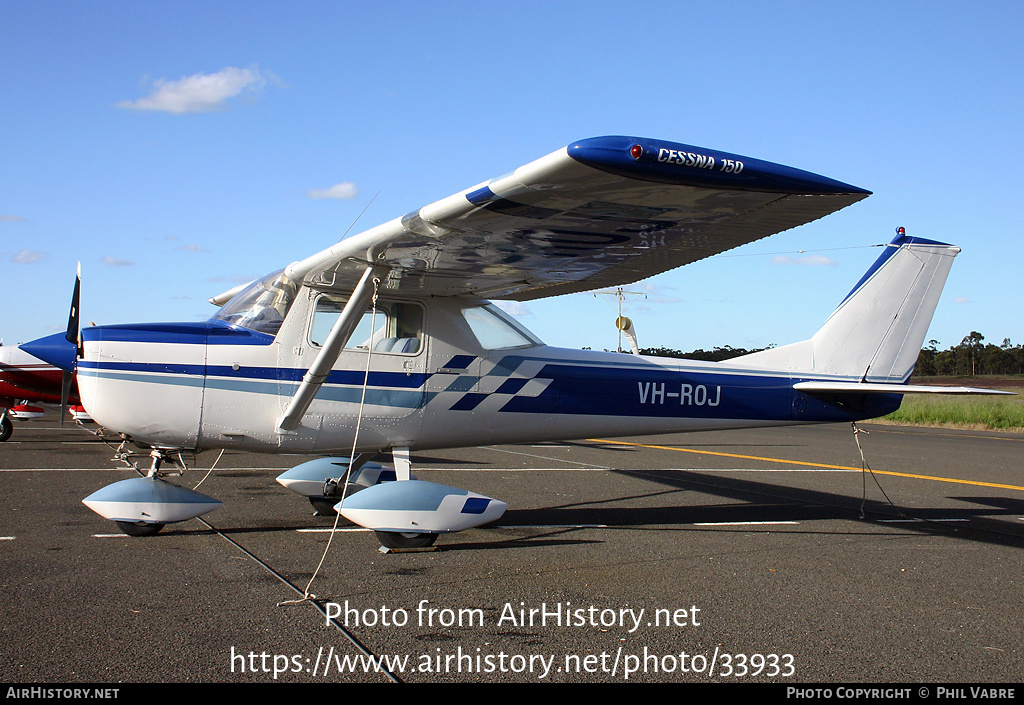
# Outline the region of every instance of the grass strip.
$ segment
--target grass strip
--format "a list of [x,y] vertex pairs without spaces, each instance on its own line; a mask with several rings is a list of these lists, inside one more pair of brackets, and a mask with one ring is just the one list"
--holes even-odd
[[1024,432],[1024,394],[1020,394],[1020,390],[1013,390],[1018,392],[1017,396],[982,397],[978,396],[950,396],[914,394],[904,396],[901,409],[877,421],[907,425],[933,426],[982,430],[994,430]]

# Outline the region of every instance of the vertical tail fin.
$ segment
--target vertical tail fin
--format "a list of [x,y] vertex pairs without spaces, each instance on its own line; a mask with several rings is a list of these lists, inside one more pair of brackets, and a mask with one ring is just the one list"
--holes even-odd
[[810,340],[734,359],[737,364],[777,367],[796,373],[827,375],[858,382],[903,382],[908,378],[915,364],[953,260],[961,249],[947,244],[905,236],[903,228],[819,330]]

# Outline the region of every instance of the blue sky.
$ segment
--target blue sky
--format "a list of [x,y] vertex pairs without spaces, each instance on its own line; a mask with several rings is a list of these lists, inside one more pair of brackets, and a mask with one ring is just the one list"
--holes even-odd
[[[825,219],[626,288],[647,294],[629,309],[642,345],[684,349],[781,344],[809,337],[867,268],[896,229],[962,246],[928,336],[947,348],[975,329],[990,342],[1024,342],[1021,230],[1024,141],[1024,5],[1019,2],[438,2],[72,2],[0,0],[0,275],[7,291],[0,333],[6,343],[23,342],[64,327],[77,261],[83,268],[83,317],[97,323],[205,319],[215,311],[206,298],[330,246],[356,222],[357,232],[507,171],[581,138],[623,133],[670,140],[787,164],[870,189],[875,195]],[[612,306],[591,294],[578,294],[517,306],[518,317],[548,344],[613,349],[617,341]]]

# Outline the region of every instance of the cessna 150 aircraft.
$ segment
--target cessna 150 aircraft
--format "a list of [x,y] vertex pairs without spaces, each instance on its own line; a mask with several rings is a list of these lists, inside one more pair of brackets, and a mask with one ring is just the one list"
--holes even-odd
[[[73,296],[73,301],[65,343],[47,346],[47,360],[60,359],[53,364],[48,364],[20,347],[0,344],[0,442],[7,441],[13,433],[11,418],[29,420],[40,418],[46,413],[43,408],[29,405],[29,402],[61,404],[61,424],[66,410],[70,408],[71,415],[78,422],[92,421],[78,399],[77,385],[74,374],[74,346],[73,341],[77,340],[79,326],[78,311],[81,271],[79,267]],[[52,336],[44,340],[52,341],[60,336]]]
[[[548,347],[487,299],[524,300],[627,284],[822,217],[869,196],[869,191],[803,171],[743,156],[651,139],[604,136],[577,142],[525,166],[348,238],[215,301],[223,306],[209,322],[95,326],[83,330],[77,370],[83,404],[98,423],[153,448],[150,474],[103,488],[84,502],[130,534],[151,534],[170,522],[195,517],[220,505],[216,500],[165,482],[161,466],[178,452],[220,448],[333,456],[307,462],[281,476],[280,482],[376,533],[386,547],[428,546],[441,534],[490,523],[504,513],[506,503],[470,492],[413,478],[409,451],[490,444],[861,420],[898,409],[904,392],[974,392],[906,385],[957,248],[899,233],[812,339],[716,363]],[[386,450],[393,454],[394,473],[366,461]],[[45,339],[27,348],[42,357]],[[347,484],[370,486],[345,496]]]
[[62,416],[64,407],[69,407],[73,418],[83,421],[90,420],[77,399],[77,390],[72,376],[59,368],[48,364],[13,345],[0,345],[0,442],[6,441],[12,436],[14,428],[11,419],[30,420],[41,418],[46,411],[41,407],[33,406],[29,402],[62,404]]

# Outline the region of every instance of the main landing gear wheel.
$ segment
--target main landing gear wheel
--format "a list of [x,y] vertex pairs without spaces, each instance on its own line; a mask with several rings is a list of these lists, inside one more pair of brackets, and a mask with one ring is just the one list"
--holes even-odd
[[114,521],[121,531],[127,535],[135,537],[143,537],[157,535],[166,524],[160,523],[134,522],[122,521]]
[[9,418],[5,416],[0,422],[0,442],[8,441],[13,432],[13,425]]
[[407,549],[426,548],[432,546],[436,540],[438,535],[437,533],[409,533],[385,531],[375,531],[377,538],[384,547],[394,549]]
[[337,513],[334,507],[339,501],[339,499],[318,497],[307,497],[315,511],[315,516],[335,516]]

